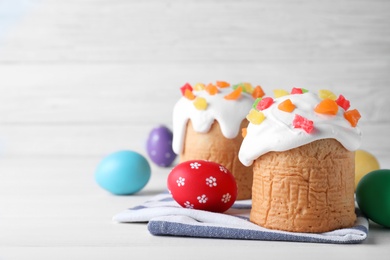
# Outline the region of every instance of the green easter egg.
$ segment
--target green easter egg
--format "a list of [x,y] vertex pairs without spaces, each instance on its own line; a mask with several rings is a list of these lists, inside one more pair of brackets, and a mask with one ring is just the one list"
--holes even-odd
[[377,223],[385,227],[390,227],[390,170],[384,169],[373,171],[365,175],[360,181],[356,189],[356,200],[361,210],[368,218]]

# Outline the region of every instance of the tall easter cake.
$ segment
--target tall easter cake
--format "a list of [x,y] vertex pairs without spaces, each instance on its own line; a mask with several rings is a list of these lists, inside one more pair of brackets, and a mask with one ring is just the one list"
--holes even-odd
[[356,220],[354,198],[354,152],[361,144],[361,133],[357,125],[360,115],[356,109],[349,110],[350,104],[342,95],[338,97],[331,92],[323,89],[317,94],[309,92],[304,89],[293,88],[291,93],[279,90],[275,91],[276,98],[266,97],[256,100],[253,108],[247,116],[250,122],[239,152],[239,159],[245,166],[253,166],[254,175],[252,191],[252,207],[250,215],[250,221],[267,228],[296,232],[308,232],[313,233],[329,231],[352,226]]
[[238,153],[243,137],[240,129],[247,127],[248,123],[246,116],[256,98],[265,95],[259,85],[254,89],[250,83],[243,83],[232,86],[226,82],[220,81],[215,84],[197,84],[193,87],[187,83],[181,89],[183,95],[174,106],[173,113],[173,149],[176,154],[180,155],[180,162],[196,159],[201,159],[215,162],[223,165],[232,173],[236,180],[238,188],[238,200],[251,198],[252,176],[252,167],[246,167],[239,162],[238,157]]

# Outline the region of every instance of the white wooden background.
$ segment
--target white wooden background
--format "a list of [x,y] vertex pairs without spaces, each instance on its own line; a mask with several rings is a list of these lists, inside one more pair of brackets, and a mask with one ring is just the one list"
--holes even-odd
[[[303,87],[313,90],[328,88],[349,97],[353,106],[359,109],[363,116],[360,124],[364,135],[363,147],[380,156],[389,156],[390,139],[387,135],[390,118],[388,103],[390,96],[390,2],[385,0],[299,1],[181,1],[71,0],[67,1],[17,0],[11,4],[16,17],[8,20],[8,27],[1,31],[0,46],[0,135],[3,141],[3,149],[8,156],[100,156],[108,151],[127,146],[126,139],[133,135],[144,137],[143,126],[151,127],[159,123],[171,124],[171,108],[180,94],[178,88],[187,81],[191,83],[224,80],[235,82],[247,81],[261,85],[269,94],[275,88]],[[0,12],[8,14],[3,8]]]
[[[184,1],[164,0],[0,0],[0,256],[20,257],[39,252],[38,256],[50,256],[57,248],[62,254],[89,255],[80,246],[100,248],[94,252],[101,252],[105,247],[114,248],[112,252],[126,252],[128,234],[135,231],[148,233],[143,225],[113,225],[110,221],[111,215],[163,189],[163,182],[168,170],[154,167],[150,186],[136,198],[109,196],[95,185],[93,178],[94,169],[104,154],[123,149],[132,149],[145,154],[144,145],[149,130],[160,123],[171,127],[172,106],[180,96],[179,87],[185,83],[208,82],[224,80],[234,83],[245,81],[261,85],[270,96],[274,88],[304,87],[313,91],[326,88],[345,95],[362,114],[360,125],[363,132],[363,143],[361,148],[369,151],[378,157],[383,168],[390,168],[390,99],[390,0],[340,0],[320,1],[298,0],[291,1],[255,0],[188,0]],[[164,241],[174,248],[178,240],[151,238],[145,233],[146,241],[162,246]],[[244,247],[259,244],[238,242]],[[198,247],[204,246],[196,239]],[[288,243],[282,244],[293,250]],[[374,249],[366,254],[375,254]],[[145,249],[146,242],[140,242]]]

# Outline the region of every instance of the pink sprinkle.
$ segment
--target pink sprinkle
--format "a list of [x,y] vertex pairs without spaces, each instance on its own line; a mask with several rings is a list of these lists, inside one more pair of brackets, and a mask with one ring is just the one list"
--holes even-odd
[[269,97],[264,97],[266,98],[262,98],[258,103],[256,107],[256,109],[260,111],[266,109],[272,105],[273,103],[273,98]]
[[291,94],[303,94],[303,92],[301,88],[294,88],[296,87],[292,88]]
[[337,98],[336,103],[346,111],[349,109],[350,105],[350,101],[346,99],[345,98],[343,95],[339,95],[338,100]]
[[296,113],[294,120],[293,119],[293,124],[294,128],[300,128],[307,132],[307,133],[311,133],[314,129],[314,125],[313,121],[309,120],[308,119],[301,116],[297,114]]

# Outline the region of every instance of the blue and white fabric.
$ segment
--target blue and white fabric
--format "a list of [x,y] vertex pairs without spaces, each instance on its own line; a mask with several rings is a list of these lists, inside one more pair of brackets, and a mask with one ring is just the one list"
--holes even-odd
[[223,213],[216,213],[199,210],[183,208],[173,200],[172,196],[168,193],[164,193],[156,196],[141,205],[122,211],[113,217],[114,221],[123,223],[140,222],[148,222],[147,227],[150,233],[157,236],[173,236],[192,237],[213,238],[234,239],[288,241],[320,243],[353,244],[364,242],[368,235],[368,221],[366,217],[361,214],[360,210],[356,207],[357,220],[354,227],[335,230],[330,232],[320,233],[300,233],[272,230],[264,228],[254,224],[249,221],[249,215],[251,207],[251,200],[236,201],[232,207],[227,211]]

